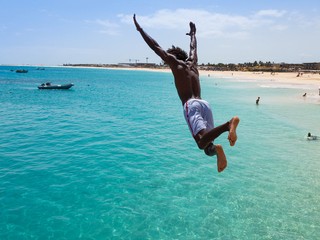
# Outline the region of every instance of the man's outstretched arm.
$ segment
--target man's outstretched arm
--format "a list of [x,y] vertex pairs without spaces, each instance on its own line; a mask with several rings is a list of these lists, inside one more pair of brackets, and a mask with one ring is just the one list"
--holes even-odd
[[145,32],[144,31],[140,26],[136,19],[135,13],[133,17],[133,18],[135,26],[136,26],[137,31],[139,31],[141,35],[150,48],[163,60],[166,62],[168,57],[168,56],[167,52],[163,50],[157,42]]
[[186,34],[190,36],[190,49],[189,56],[187,60],[188,61],[192,61],[196,66],[198,62],[197,51],[197,41],[195,36],[196,32],[196,27],[194,23],[192,22],[190,22],[190,32]]

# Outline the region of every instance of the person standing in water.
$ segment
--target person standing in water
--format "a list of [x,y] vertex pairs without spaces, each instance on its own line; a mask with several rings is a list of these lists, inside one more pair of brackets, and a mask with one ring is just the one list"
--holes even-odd
[[190,21],[190,32],[186,34],[190,36],[190,51],[188,56],[186,52],[179,48],[174,46],[166,51],[161,48],[159,44],[142,29],[136,19],[135,13],[133,16],[133,20],[137,30],[148,45],[170,68],[174,77],[174,80],[177,92],[183,106],[184,114],[187,123],[195,141],[200,149],[204,150],[205,154],[209,156],[217,155],[217,162],[218,172],[223,171],[227,166],[227,160],[223,148],[220,144],[213,144],[213,141],[225,132],[229,132],[228,137],[230,146],[234,146],[237,140],[236,129],[239,123],[239,117],[235,116],[225,123],[215,128],[214,126],[212,111],[209,103],[201,98],[201,91],[199,77],[199,73],[197,67],[198,61],[197,52],[196,27],[194,23]]
[[258,105],[260,100],[260,97],[258,97],[256,101],[256,105]]

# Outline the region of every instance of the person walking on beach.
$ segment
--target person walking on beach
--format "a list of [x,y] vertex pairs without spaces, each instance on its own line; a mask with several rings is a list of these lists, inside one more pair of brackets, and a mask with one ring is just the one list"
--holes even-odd
[[166,64],[168,64],[173,74],[177,92],[183,106],[185,118],[195,141],[200,149],[204,150],[205,154],[209,156],[217,155],[217,162],[218,172],[223,171],[227,166],[227,160],[222,146],[218,144],[213,144],[213,141],[223,133],[229,131],[228,138],[230,146],[234,146],[237,140],[236,129],[240,121],[237,116],[234,117],[229,121],[217,127],[214,127],[213,115],[209,103],[201,98],[201,91],[199,77],[199,73],[197,67],[197,54],[196,27],[194,23],[190,22],[190,32],[186,34],[191,37],[189,57],[186,52],[179,48],[174,46],[166,51],[161,48],[159,44],[142,29],[136,19],[135,13],[133,16],[133,20],[137,30],[148,45]]

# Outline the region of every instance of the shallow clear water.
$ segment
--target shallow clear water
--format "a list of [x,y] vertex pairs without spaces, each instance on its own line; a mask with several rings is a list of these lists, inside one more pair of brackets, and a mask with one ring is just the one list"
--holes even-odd
[[[223,123],[236,114],[242,119],[238,129],[238,141],[235,147],[228,147],[227,132],[216,141],[223,145],[228,159],[228,168],[218,175],[216,168],[216,159],[207,157],[196,147],[183,117],[182,109],[170,74],[139,71],[93,69],[47,68],[42,71],[30,66],[26,75],[9,71],[16,68],[1,66],[0,73],[0,239],[320,239],[320,177],[320,141],[308,141],[304,138],[309,131],[320,136],[320,101],[317,95],[317,90],[307,85],[302,89],[293,85],[279,85],[205,77],[202,81],[202,97],[212,104],[216,125]],[[67,91],[51,90],[38,90],[37,85],[49,81],[56,83],[75,83],[74,87]],[[254,104],[257,96],[261,96],[260,105]],[[309,92],[307,100],[301,97],[304,92]]]

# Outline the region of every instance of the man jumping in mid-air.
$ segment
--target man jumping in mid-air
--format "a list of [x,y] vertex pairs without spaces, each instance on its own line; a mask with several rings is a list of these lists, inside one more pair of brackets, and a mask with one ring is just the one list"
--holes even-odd
[[190,32],[186,34],[191,37],[189,57],[182,49],[173,46],[165,52],[153,38],[152,38],[141,28],[134,14],[133,18],[136,28],[149,46],[166,64],[168,64],[173,74],[177,91],[183,106],[185,118],[192,134],[199,148],[204,150],[205,154],[209,156],[217,155],[217,160],[218,172],[223,171],[227,166],[227,160],[222,146],[217,144],[214,146],[213,141],[223,133],[229,131],[228,139],[231,146],[234,146],[237,140],[236,128],[240,120],[237,116],[233,117],[231,120],[217,127],[214,127],[213,117],[211,109],[207,101],[201,99],[201,92],[199,78],[199,73],[197,69],[197,44],[195,35],[196,33],[196,28],[194,23],[190,22]]

